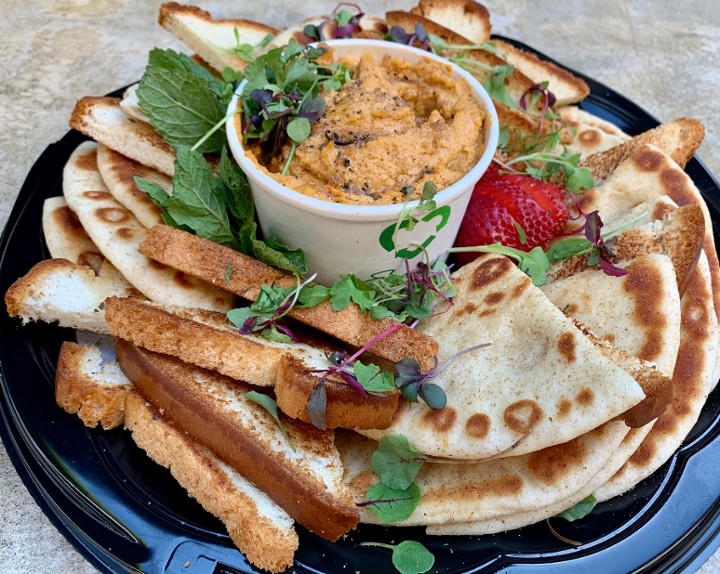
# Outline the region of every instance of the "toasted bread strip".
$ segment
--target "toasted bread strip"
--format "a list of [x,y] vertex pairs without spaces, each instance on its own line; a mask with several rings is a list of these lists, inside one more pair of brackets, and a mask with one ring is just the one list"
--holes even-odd
[[141,349],[121,339],[116,339],[116,350],[119,362],[126,375],[151,403],[193,438],[210,449],[220,458],[265,492],[292,517],[308,529],[329,540],[334,540],[356,526],[359,520],[358,510],[342,484],[342,466],[333,441],[334,433],[320,431],[311,426],[288,419],[283,421],[288,441],[269,413],[246,397],[251,387],[211,372],[192,367],[175,358]]
[[77,130],[123,155],[171,177],[174,173],[175,151],[149,124],[129,118],[120,106],[120,98],[106,97],[84,97],[76,103],[70,119],[70,127]]
[[472,43],[479,44],[490,40],[491,29],[490,14],[486,7],[473,0],[419,0],[418,5],[410,10],[410,12],[430,20],[468,39]]
[[226,527],[232,540],[255,566],[271,572],[280,572],[292,565],[298,542],[292,519],[261,490],[257,488],[236,471],[221,461],[209,450],[190,437],[148,403],[139,391],[134,390],[127,395],[125,427],[131,431],[133,440],[142,449],[157,463],[169,469],[176,480],[209,512],[220,519]]
[[92,428],[100,424],[104,430],[114,429],[124,423],[125,396],[133,386],[124,374],[115,360],[104,360],[101,351],[98,347],[82,345],[66,340],[61,346],[58,358],[55,381],[55,396],[57,404],[67,412],[78,415],[85,425]]
[[258,45],[269,33],[272,37],[277,33],[276,29],[257,22],[240,19],[215,19],[207,12],[195,6],[185,5],[174,2],[161,3],[158,19],[158,23],[201,57],[211,67],[221,74],[226,67],[236,70],[243,70],[249,63],[234,52],[238,44]]
[[563,106],[584,100],[591,92],[585,81],[565,69],[551,62],[541,59],[536,55],[521,49],[509,43],[495,38],[492,42],[502,51],[508,63],[513,65],[525,75],[536,83],[548,82],[548,88],[556,98],[556,106]]
[[[325,383],[327,398],[325,421],[328,428],[375,429],[384,429],[390,425],[397,409],[400,397],[399,391],[362,395],[346,383],[328,378]],[[317,377],[310,373],[303,362],[295,357],[286,354],[279,362],[275,384],[275,391],[278,407],[288,416],[310,423],[306,408],[308,400],[317,383]]]
[[243,335],[229,322],[223,313],[158,304],[126,298],[110,297],[105,301],[105,314],[111,334],[153,351],[177,357],[185,362],[215,371],[238,380],[260,386],[274,386],[279,362],[285,354],[291,355],[304,365],[302,370],[326,368],[328,363],[323,349],[300,343],[279,343],[270,341],[254,335]]
[[[156,226],[148,231],[145,241],[139,247],[140,253],[160,262],[216,285],[221,286],[226,290],[251,300],[256,297],[262,284],[271,284],[285,286],[295,285],[296,280],[289,275],[263,264],[256,260],[231,249],[180,230],[166,226]],[[328,301],[311,308],[293,309],[290,313],[291,317],[356,347],[362,346],[397,323],[391,319],[374,320],[353,304],[338,312],[334,311]],[[383,338],[373,346],[371,353],[395,363],[405,357],[416,358],[424,371],[432,368],[438,345],[432,338],[403,325],[401,329]],[[231,270],[230,277],[226,280],[228,265]]]
[[597,184],[603,181],[613,172],[615,168],[644,145],[650,144],[655,146],[671,157],[682,169],[695,153],[704,139],[705,129],[702,123],[692,118],[681,117],[635,136],[627,142],[603,152],[593,154],[581,161],[581,166],[590,169]]
[[14,282],[5,294],[5,302],[9,316],[21,317],[24,324],[33,321],[56,322],[63,327],[82,329],[105,334],[109,333],[102,309],[104,300],[111,295],[129,296],[138,295],[137,291],[125,284],[116,282],[113,277],[97,276],[90,267],[76,264],[64,259],[50,259],[39,262],[25,275]]

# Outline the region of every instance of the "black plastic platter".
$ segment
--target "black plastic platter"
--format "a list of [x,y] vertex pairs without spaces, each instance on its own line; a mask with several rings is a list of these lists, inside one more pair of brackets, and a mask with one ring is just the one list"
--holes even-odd
[[[60,342],[75,337],[73,332],[40,323],[23,327],[3,309],[0,319],[0,406],[2,439],[12,461],[32,495],[55,525],[82,554],[102,572],[126,572],[208,574],[257,572],[233,546],[222,525],[191,500],[166,471],[149,460],[123,429],[106,432],[86,429],[77,417],[65,413],[55,405],[53,390],[54,369]],[[627,573],[694,572],[720,544],[720,391],[713,392],[698,421],[682,447],[663,467],[626,495],[599,505],[591,515],[575,523],[554,522],[560,534],[584,544],[571,548],[552,535],[544,523],[503,534],[480,537],[427,537],[421,528],[393,529],[363,525],[338,542],[331,544],[299,528],[301,540],[292,572],[333,574],[394,572],[387,550],[357,547],[359,541],[397,541],[405,538],[422,541],[437,557],[432,573]],[[44,198],[62,194],[62,169],[72,150],[86,138],[72,131],[44,151],[28,175],[0,241],[0,292],[5,293],[10,284],[37,262],[49,256],[42,238],[41,213]],[[581,106],[633,135],[656,126],[658,122],[635,104],[587,77],[592,93]],[[720,186],[698,159],[692,159],[686,170],[709,203],[716,234],[720,224]]]

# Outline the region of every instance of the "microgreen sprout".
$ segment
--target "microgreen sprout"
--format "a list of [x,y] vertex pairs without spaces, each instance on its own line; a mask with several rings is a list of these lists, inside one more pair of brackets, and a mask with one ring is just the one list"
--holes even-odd
[[421,398],[429,408],[436,410],[444,408],[447,402],[447,398],[443,389],[431,381],[445,370],[450,363],[461,356],[490,345],[489,343],[476,345],[460,351],[452,356],[440,365],[436,356],[434,368],[422,374],[419,364],[415,359],[407,357],[400,360],[396,365],[395,385],[409,402],[417,402]]
[[542,105],[538,131],[542,134],[544,121],[546,117],[556,102],[556,97],[548,88],[549,83],[546,81],[532,85],[522,96],[519,101],[520,108],[526,112],[529,108],[536,108],[540,99],[542,98]]
[[241,41],[239,30],[236,26],[233,31],[235,40],[235,46],[228,51],[234,54],[244,61],[249,63],[255,61],[257,52],[268,45],[273,40],[273,34],[269,33],[264,36],[257,44],[252,44]]
[[561,154],[550,152],[536,152],[518,156],[506,161],[497,161],[505,171],[512,173],[523,173],[545,181],[551,181],[564,186],[570,191],[574,193],[584,189],[591,189],[595,183],[590,170],[579,165],[581,157],[579,153],[574,153],[566,149]]
[[287,326],[280,323],[281,319],[287,315],[297,302],[303,287],[311,283],[315,276],[315,274],[302,283],[298,280],[298,285],[293,288],[286,288],[274,287],[266,284],[261,287],[259,295],[250,306],[233,309],[227,312],[227,318],[238,328],[241,334],[248,334],[258,332],[265,338],[279,342],[289,343],[298,340]]
[[244,141],[255,140],[271,146],[270,153],[276,153],[287,140],[291,140],[291,148],[282,171],[286,173],[298,144],[309,137],[311,130],[311,122],[317,121],[325,112],[325,102],[319,90],[338,90],[350,77],[350,69],[342,64],[323,65],[318,60],[327,51],[321,47],[301,46],[292,38],[287,46],[276,48],[259,57],[246,68],[245,75],[246,83],[240,96],[244,118],[242,132]]
[[312,40],[317,41],[322,41],[326,39],[322,31],[330,24],[334,24],[332,31],[332,39],[337,39],[350,38],[361,28],[359,23],[364,14],[363,10],[357,4],[349,3],[339,3],[330,16],[317,25],[309,24],[304,27],[303,31],[306,36]]
[[388,549],[392,551],[391,560],[394,566],[400,574],[422,574],[429,571],[433,567],[435,560],[433,554],[426,549],[422,544],[416,541],[406,540],[396,545],[386,543],[374,542],[363,542],[359,544],[362,546],[373,546]]
[[425,50],[429,50],[431,46],[429,37],[425,31],[423,24],[415,24],[413,32],[409,33],[405,31],[402,27],[396,25],[391,27],[386,36],[386,39],[393,42],[403,44]]
[[250,391],[245,394],[246,398],[252,402],[256,403],[268,412],[274,420],[286,441],[293,451],[296,451],[295,446],[287,433],[286,429],[279,416],[277,404],[275,400],[269,396],[256,391]]
[[392,374],[381,372],[380,368],[373,364],[365,365],[355,360],[381,340],[402,328],[402,324],[396,323],[375,336],[351,355],[346,356],[342,354],[334,353],[328,357],[330,364],[328,368],[308,371],[314,374],[321,374],[307,400],[306,411],[311,423],[316,427],[322,430],[326,430],[326,413],[327,399],[326,380],[332,375],[338,376],[352,388],[364,396],[369,392],[386,392],[394,390]]

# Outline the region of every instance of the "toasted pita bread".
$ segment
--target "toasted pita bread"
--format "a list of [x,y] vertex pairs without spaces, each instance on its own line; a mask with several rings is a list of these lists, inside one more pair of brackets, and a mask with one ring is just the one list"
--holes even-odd
[[242,19],[213,19],[209,13],[195,6],[182,5],[174,2],[168,2],[161,5],[158,18],[159,24],[195,52],[211,67],[221,74],[226,67],[236,70],[243,70],[249,63],[235,52],[238,44],[258,45],[269,35],[273,36],[277,33],[276,29],[260,23]]
[[175,150],[148,124],[128,117],[120,106],[120,99],[109,97],[85,97],[78,101],[71,115],[69,126],[129,158],[171,177],[174,173]]
[[411,9],[410,12],[432,21],[466,38],[473,44],[479,44],[490,40],[491,30],[490,14],[486,7],[473,0],[420,0],[417,6]]
[[680,348],[673,377],[674,395],[672,403],[658,419],[651,432],[620,470],[603,486],[596,491],[597,500],[606,500],[626,492],[665,463],[682,443],[697,420],[708,395],[716,382],[715,370],[720,342],[717,319],[712,306],[712,286],[707,259],[702,255],[682,300],[682,319]]
[[160,209],[135,182],[136,177],[147,179],[158,185],[170,194],[172,190],[172,179],[157,171],[130,159],[102,144],[98,144],[97,153],[97,161],[98,169],[104,182],[114,199],[130,211],[144,227],[150,228],[163,222]]
[[625,436],[620,444],[610,453],[604,453],[610,455],[602,466],[588,482],[567,498],[515,513],[503,515],[487,519],[470,522],[428,526],[427,533],[433,535],[483,535],[506,531],[523,527],[553,517],[577,504],[595,492],[611,476],[621,467],[651,430],[654,421],[642,427],[630,430]]
[[627,274],[621,277],[607,276],[600,268],[588,269],[572,276],[549,283],[542,287],[543,293],[568,316],[589,328],[596,335],[608,341],[631,355],[655,364],[661,373],[672,376],[680,342],[680,299],[673,264],[667,256],[659,254],[641,256],[619,266],[626,268]]
[[68,204],[78,216],[84,228],[103,255],[113,263],[130,283],[151,300],[185,306],[225,311],[233,307],[234,297],[229,293],[190,277],[174,269],[156,264],[138,253],[137,246],[145,239],[145,229],[131,213],[112,198],[97,169],[96,153],[98,145],[93,142],[85,142],[76,148],[65,167],[63,175],[63,193]]
[[643,146],[649,144],[660,149],[683,169],[695,153],[704,139],[705,130],[702,122],[689,118],[679,118],[668,123],[662,124],[656,128],[646,131],[619,145],[602,152],[591,155],[581,161],[581,166],[589,168],[592,173],[596,183],[600,183],[608,177],[617,166]]
[[614,148],[630,140],[631,136],[626,134],[614,125],[576,106],[570,105],[561,107],[557,110],[560,121],[575,133],[572,140],[566,144],[567,149],[573,152],[580,153],[582,158]]
[[452,307],[421,322],[418,328],[438,341],[441,364],[458,352],[483,343],[491,345],[456,358],[432,381],[444,389],[448,402],[444,410],[432,411],[423,404],[410,404],[400,408],[393,424],[385,431],[361,431],[374,439],[390,434],[404,434],[420,452],[437,457],[478,460],[491,457],[518,455],[566,442],[595,428],[636,405],[645,397],[643,391],[634,379],[603,356],[570,320],[507,258],[496,256],[482,256],[459,270],[452,278],[458,290]]
[[146,114],[141,110],[137,94],[137,89],[139,84],[133,84],[124,91],[123,96],[119,103],[121,108],[129,118],[150,124],[150,121]]
[[[426,463],[415,479],[423,494],[419,504],[412,516],[392,526],[421,525],[441,525],[483,520],[530,510],[566,499],[587,483],[602,469],[629,431],[624,423],[617,421],[607,423],[568,442],[527,454],[471,464],[448,464]],[[370,457],[376,445],[373,441],[362,443],[356,438],[338,434],[336,441],[346,472],[345,479],[356,499],[363,499],[367,488],[378,481],[370,469]],[[361,508],[361,522],[380,524],[381,522],[369,508]]]
[[720,266],[714,242],[712,221],[706,205],[699,191],[691,179],[671,157],[655,146],[649,145],[642,145],[617,166],[603,183],[580,197],[580,207],[587,213],[594,210],[598,210],[604,222],[620,222],[626,219],[627,213],[640,204],[665,194],[680,206],[691,204],[699,205],[703,212],[705,223],[705,235],[703,247],[708,259],[713,283],[712,295],[716,312],[720,314]]

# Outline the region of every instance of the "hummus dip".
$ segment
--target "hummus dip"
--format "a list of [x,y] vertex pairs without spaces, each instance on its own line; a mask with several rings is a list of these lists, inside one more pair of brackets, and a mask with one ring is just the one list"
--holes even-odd
[[[387,55],[380,61],[366,54],[353,66],[353,77],[340,91],[324,93],[326,113],[313,124],[310,137],[298,146],[286,175],[279,174],[292,147],[290,142],[261,169],[284,186],[314,198],[346,204],[391,204],[419,198],[425,182],[431,181],[441,190],[463,177],[479,160],[485,147],[483,124],[487,116],[465,81],[452,78],[449,66],[425,58],[415,65]],[[413,186],[413,195],[407,196],[406,186]]]

